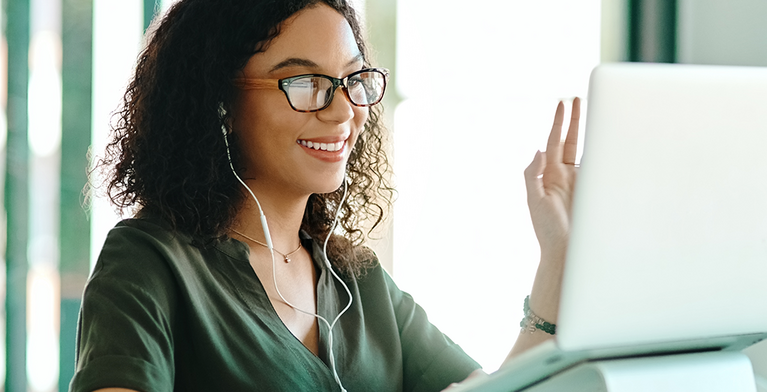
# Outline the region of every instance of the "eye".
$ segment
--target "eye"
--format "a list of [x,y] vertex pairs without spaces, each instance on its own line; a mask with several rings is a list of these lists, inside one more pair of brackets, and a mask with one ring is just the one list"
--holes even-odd
[[349,79],[348,78],[347,84],[349,88],[352,88],[361,86],[364,82],[361,77],[357,75]]

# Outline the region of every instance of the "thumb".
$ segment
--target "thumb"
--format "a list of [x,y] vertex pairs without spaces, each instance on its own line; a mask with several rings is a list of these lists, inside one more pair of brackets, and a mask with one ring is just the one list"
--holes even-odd
[[537,151],[531,164],[526,168],[524,172],[526,184],[528,203],[534,200],[542,199],[545,195],[542,178],[541,177],[546,166],[546,152]]

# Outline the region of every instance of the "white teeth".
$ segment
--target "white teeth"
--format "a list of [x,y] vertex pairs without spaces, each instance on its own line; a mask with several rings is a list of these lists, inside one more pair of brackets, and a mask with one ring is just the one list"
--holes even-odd
[[304,140],[300,140],[299,143],[304,146],[310,148],[317,150],[321,150],[326,151],[333,152],[341,150],[345,142],[343,141],[335,143],[320,143],[309,141]]

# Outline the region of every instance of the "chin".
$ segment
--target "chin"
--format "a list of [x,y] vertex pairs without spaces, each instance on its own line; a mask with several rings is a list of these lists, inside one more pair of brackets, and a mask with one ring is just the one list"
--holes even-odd
[[337,174],[339,175],[334,174],[331,176],[325,176],[319,181],[315,181],[319,178],[315,177],[313,183],[306,183],[307,186],[310,193],[319,194],[332,193],[339,189],[337,188],[343,187],[344,173]]
[[323,194],[332,193],[334,192],[343,186],[343,183],[340,181],[338,181],[337,186],[327,187],[319,192],[316,192]]
[[343,186],[343,181],[345,177],[344,174],[338,176],[325,182],[320,186],[318,186],[318,192],[314,192],[316,193],[323,194],[330,193],[334,192]]

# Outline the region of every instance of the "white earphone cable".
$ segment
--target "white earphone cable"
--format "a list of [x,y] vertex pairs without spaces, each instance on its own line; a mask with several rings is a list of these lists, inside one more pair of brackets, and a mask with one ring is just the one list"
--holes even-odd
[[328,329],[328,350],[329,360],[335,381],[340,387],[342,392],[347,392],[343,386],[337,371],[335,357],[333,347],[333,329],[340,318],[351,306],[353,301],[353,297],[350,290],[343,280],[336,274],[327,256],[327,247],[328,241],[334,230],[338,222],[341,211],[341,207],[346,198],[348,189],[345,174],[343,179],[344,190],[343,195],[338,205],[333,223],[323,245],[323,256],[325,265],[327,269],[332,275],[344,288],[349,298],[349,301],[346,306],[336,317],[331,324],[323,317],[315,313],[305,311],[294,305],[285,298],[280,291],[277,283],[276,272],[276,263],[274,255],[274,251],[265,215],[257,198],[254,193],[250,188],[239,176],[233,166],[231,157],[226,129],[222,127],[223,134],[225,142],[228,162],[233,174],[240,183],[249,193],[255,201],[259,210],[261,222],[267,246],[271,256],[272,266],[272,276],[274,285],[277,293],[284,303],[300,313],[315,317],[324,323]]

